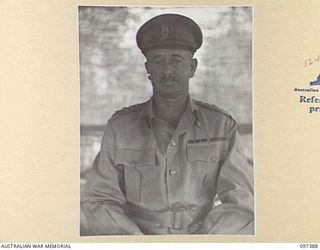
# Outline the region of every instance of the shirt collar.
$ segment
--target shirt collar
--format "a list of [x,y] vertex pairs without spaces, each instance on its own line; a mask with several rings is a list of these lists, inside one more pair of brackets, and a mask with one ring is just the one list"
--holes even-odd
[[150,130],[151,127],[151,122],[154,117],[153,112],[153,99],[152,97],[147,101],[145,109],[145,120],[147,125]]
[[189,95],[189,100],[191,112],[197,112],[198,108],[197,107],[194,103],[194,99],[190,96]]
[[[191,113],[195,120],[196,125],[199,127],[201,127],[200,121],[198,115],[198,110],[197,105],[194,104],[194,102],[193,98],[189,95],[186,112],[189,113]],[[153,107],[153,97],[152,97],[147,101],[145,111],[145,118],[148,128],[151,128],[151,122],[153,118],[154,120]]]
[[201,127],[202,127],[198,114],[198,109],[197,105],[194,104],[194,100],[193,98],[189,96],[191,111],[192,114],[195,120],[195,122],[196,126]]

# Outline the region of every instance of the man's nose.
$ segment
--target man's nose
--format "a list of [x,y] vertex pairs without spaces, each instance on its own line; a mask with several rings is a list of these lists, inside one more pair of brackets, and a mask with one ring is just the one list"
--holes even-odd
[[165,61],[163,65],[163,73],[168,74],[174,73],[173,72],[173,67],[171,63],[169,62],[171,61]]

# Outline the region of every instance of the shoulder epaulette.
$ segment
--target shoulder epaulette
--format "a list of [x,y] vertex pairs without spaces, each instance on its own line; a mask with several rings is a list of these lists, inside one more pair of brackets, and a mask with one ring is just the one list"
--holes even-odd
[[134,105],[127,107],[122,108],[122,109],[115,112],[117,114],[126,114],[132,112],[138,111],[141,110],[142,106],[141,104],[136,104],[138,105]]
[[210,109],[223,114],[227,116],[233,120],[234,120],[231,114],[226,111],[223,109],[213,104],[210,104],[206,103],[196,100],[195,99],[195,103],[200,106]]
[[144,104],[146,103],[142,103],[134,105],[127,107],[125,107],[120,110],[116,111],[115,114],[126,114],[137,111],[141,110],[143,106],[143,104]]

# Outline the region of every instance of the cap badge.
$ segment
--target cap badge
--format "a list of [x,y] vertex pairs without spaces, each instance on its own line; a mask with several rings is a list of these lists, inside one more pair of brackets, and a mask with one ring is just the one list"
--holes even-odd
[[168,24],[163,24],[161,25],[160,38],[163,39],[168,38],[169,34],[169,28]]

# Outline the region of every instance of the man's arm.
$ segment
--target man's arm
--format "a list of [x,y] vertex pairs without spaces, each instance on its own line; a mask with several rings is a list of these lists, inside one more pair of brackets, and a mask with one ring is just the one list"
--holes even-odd
[[223,164],[221,165],[216,185],[218,197],[221,203],[211,211],[205,221],[205,233],[212,234],[254,234],[254,210],[253,187],[253,175],[252,166],[248,164],[247,160],[245,157],[242,146],[240,143],[239,135],[236,129],[236,123],[232,121],[228,132],[229,148],[229,153]]
[[119,166],[115,166],[114,158],[115,156],[115,136],[111,118],[106,127],[102,142],[101,149],[87,177],[87,181],[82,196],[81,211],[85,225],[82,225],[82,231],[87,235],[108,235],[143,234],[138,227],[125,213],[124,207],[126,202],[123,187],[123,167]]

